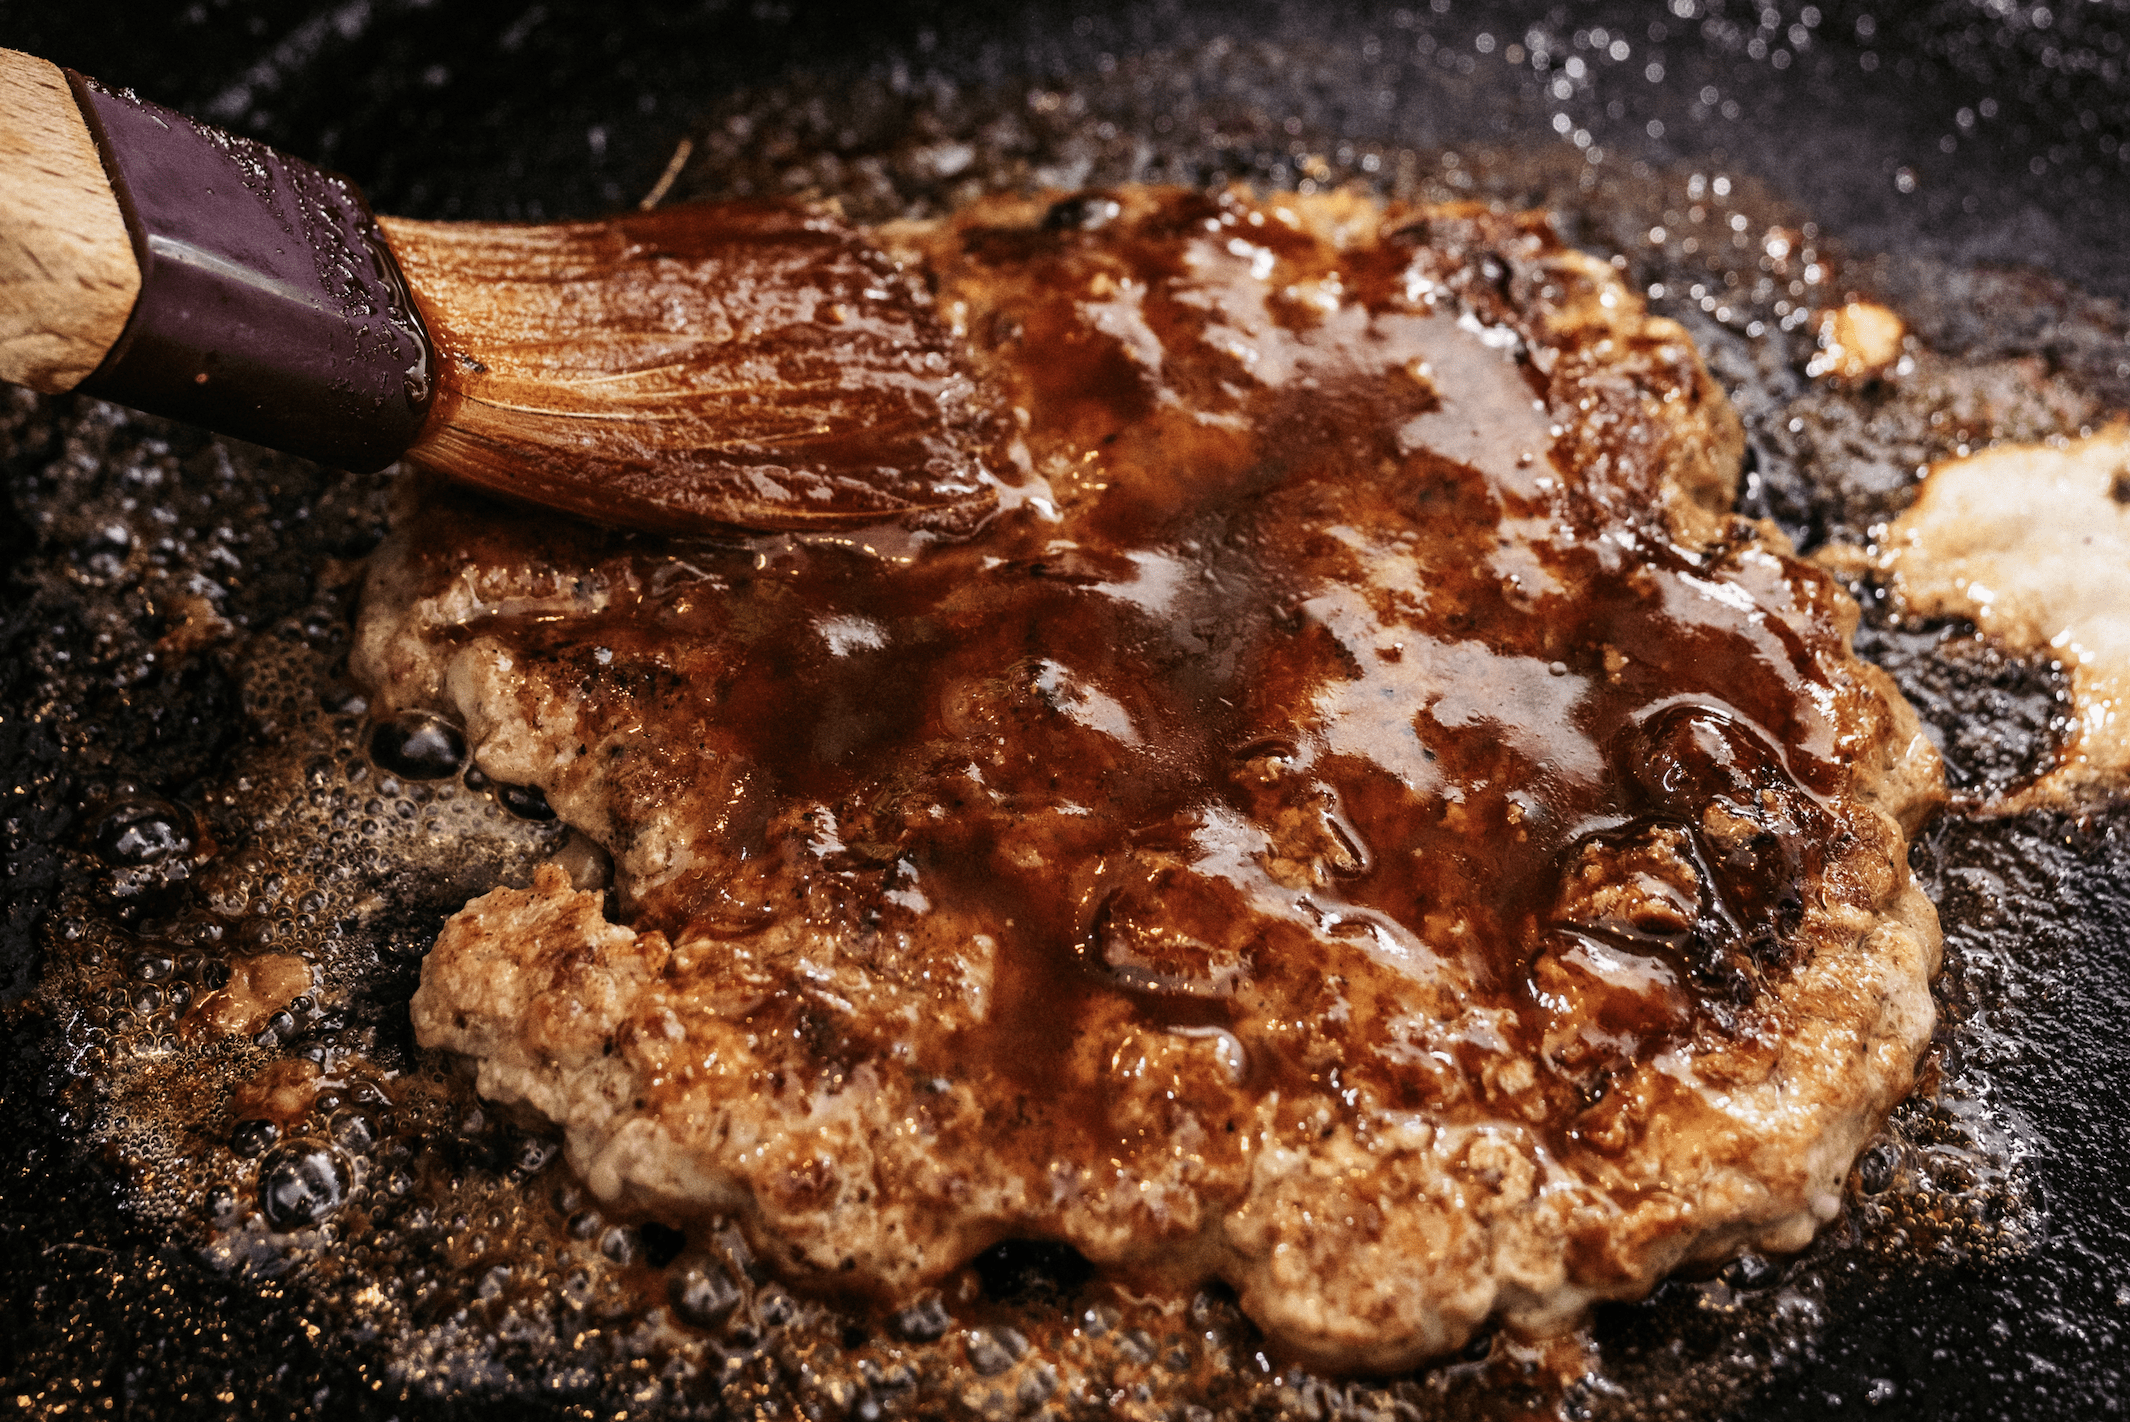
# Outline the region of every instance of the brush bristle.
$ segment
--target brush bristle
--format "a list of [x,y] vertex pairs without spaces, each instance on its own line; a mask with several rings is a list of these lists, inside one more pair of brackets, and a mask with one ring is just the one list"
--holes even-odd
[[866,524],[925,511],[981,509],[996,497],[988,470],[996,429],[920,285],[832,216],[787,204],[698,204],[592,222],[534,226],[383,221],[439,351],[438,404],[410,458],[463,482],[606,522],[666,533],[728,528],[809,529]]

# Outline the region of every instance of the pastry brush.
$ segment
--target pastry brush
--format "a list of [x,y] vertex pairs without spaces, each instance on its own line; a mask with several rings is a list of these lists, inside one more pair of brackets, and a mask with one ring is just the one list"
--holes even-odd
[[916,282],[831,212],[786,203],[700,203],[594,221],[538,225],[422,222],[375,216],[349,180],[27,55],[0,49],[0,377],[42,391],[76,390],[349,469],[374,470],[403,457],[475,486],[592,519],[662,532],[835,528],[919,515],[952,520],[991,501],[987,418],[953,345]]

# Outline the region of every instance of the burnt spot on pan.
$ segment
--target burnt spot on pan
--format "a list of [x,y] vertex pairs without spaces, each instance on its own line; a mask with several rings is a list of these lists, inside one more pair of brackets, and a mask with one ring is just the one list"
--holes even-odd
[[1888,620],[1867,589],[1867,617],[1854,638],[1857,653],[1889,671],[1944,757],[1948,787],[1960,796],[1979,801],[2007,794],[2051,769],[2066,735],[2071,706],[2068,678],[2059,661],[2011,656],[1994,646],[1965,622],[1936,622],[1913,626]]

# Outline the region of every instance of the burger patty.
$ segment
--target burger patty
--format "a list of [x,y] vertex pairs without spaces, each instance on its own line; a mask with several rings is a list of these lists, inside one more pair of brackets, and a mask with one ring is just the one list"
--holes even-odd
[[613,856],[613,899],[554,867],[468,904],[437,939],[412,1008],[420,1041],[474,1058],[482,1094],[557,1122],[592,1192],[672,1214],[728,1214],[793,1279],[901,1300],[1003,1238],[1053,1239],[1154,1288],[1224,1278],[1277,1345],[1334,1368],[1394,1368],[1457,1346],[1488,1317],[1546,1331],[1691,1261],[1800,1246],[1839,1208],[1842,1177],[1909,1081],[1931,1028],[1937,921],[1906,868],[1906,836],[1942,795],[1936,756],[1890,682],[1849,654],[1854,604],[1769,532],[1730,518],[1739,425],[1683,333],[1531,215],[1133,188],[1047,202],[1005,198],[873,236],[927,292],[999,413],[996,510],[980,528],[673,542],[575,527],[435,486],[411,485],[367,582],[353,664],[382,716],[429,710],[463,722],[484,774],[532,788]]

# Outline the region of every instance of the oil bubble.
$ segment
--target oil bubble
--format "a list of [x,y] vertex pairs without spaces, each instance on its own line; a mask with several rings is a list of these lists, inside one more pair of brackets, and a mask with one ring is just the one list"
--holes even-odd
[[519,1141],[511,1154],[511,1168],[513,1173],[521,1178],[536,1175],[550,1163],[559,1152],[559,1143],[542,1137],[527,1136]]
[[121,801],[106,808],[91,833],[91,844],[100,858],[114,867],[138,867],[156,864],[189,853],[195,839],[191,817],[186,811],[166,801],[150,797],[138,797]]
[[273,1122],[261,1119],[240,1121],[231,1132],[230,1148],[237,1155],[248,1158],[258,1156],[272,1146],[278,1137],[278,1129]]
[[908,1342],[929,1343],[941,1338],[954,1323],[940,1296],[933,1294],[901,1310],[894,1315],[893,1324],[895,1331]]
[[1778,1264],[1757,1253],[1746,1253],[1731,1261],[1720,1271],[1724,1282],[1739,1290],[1755,1290],[1765,1288],[1779,1281],[1783,1272]]
[[544,792],[538,786],[502,784],[496,787],[498,800],[513,814],[520,818],[537,821],[547,821],[556,818]]
[[677,1314],[687,1323],[704,1328],[715,1327],[730,1316],[742,1298],[742,1290],[722,1267],[709,1259],[694,1259],[681,1263],[668,1282],[668,1296]]
[[378,1133],[376,1124],[370,1114],[358,1108],[350,1108],[336,1112],[330,1119],[328,1130],[336,1144],[353,1155],[367,1153],[375,1143]]
[[176,962],[168,956],[155,953],[147,953],[135,958],[130,965],[131,976],[144,983],[160,983],[170,978],[176,969]]
[[614,1263],[625,1265],[636,1262],[639,1254],[639,1240],[636,1232],[624,1226],[616,1225],[607,1229],[597,1243],[601,1253]]
[[226,1227],[234,1222],[241,1214],[241,1206],[235,1191],[226,1186],[218,1185],[206,1192],[203,1202],[205,1212],[210,1222],[217,1227]]
[[1899,1147],[1883,1141],[1869,1148],[1858,1160],[1857,1167],[1860,1188],[1866,1194],[1874,1195],[1883,1193],[1893,1185],[1899,1163]]
[[466,761],[467,751],[462,731],[440,717],[424,712],[405,712],[377,724],[370,733],[370,757],[383,771],[410,780],[435,780],[456,775]]
[[334,1213],[346,1201],[351,1179],[348,1164],[340,1152],[320,1141],[297,1139],[278,1146],[261,1161],[258,1191],[260,1208],[271,1228],[283,1233],[313,1225]]

